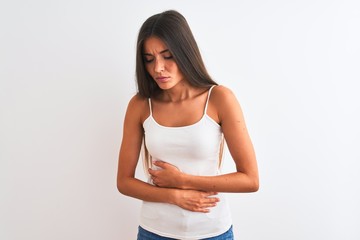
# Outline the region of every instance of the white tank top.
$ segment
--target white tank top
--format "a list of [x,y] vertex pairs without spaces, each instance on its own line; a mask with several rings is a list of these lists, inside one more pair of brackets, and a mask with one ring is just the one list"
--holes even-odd
[[[210,95],[214,85],[209,90],[203,116],[198,122],[187,126],[177,127],[168,127],[158,124],[152,116],[151,100],[149,98],[150,115],[143,124],[145,135],[145,143],[152,160],[161,160],[176,166],[182,172],[193,175],[212,176],[220,174],[219,165],[220,147],[223,137],[221,126],[206,114]],[[227,231],[232,224],[231,217],[226,198],[223,193],[219,193],[216,197],[220,198],[220,202],[207,213],[192,212],[171,204],[163,203],[149,202],[143,201],[141,212],[140,223],[141,227],[156,234],[167,237],[178,239],[199,239],[213,237],[221,234]],[[150,179],[147,181],[152,184]]]

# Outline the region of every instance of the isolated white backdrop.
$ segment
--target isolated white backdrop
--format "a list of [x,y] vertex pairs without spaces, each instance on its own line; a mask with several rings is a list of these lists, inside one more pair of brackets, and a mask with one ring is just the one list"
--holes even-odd
[[[257,154],[261,180],[260,192],[253,194],[229,194],[233,214],[236,239],[250,240],[360,239],[360,175],[360,127],[360,71],[360,5],[358,1],[325,0],[279,1],[129,1],[89,0],[35,1],[16,0],[0,2],[0,218],[0,240],[110,239],[134,240],[137,230],[140,201],[120,195],[116,188],[117,157],[122,134],[122,123],[127,102],[136,91],[134,76],[136,35],[142,22],[149,16],[167,9],[176,9],[186,17],[197,40],[209,71],[216,81],[232,89],[236,94],[242,106]],[[232,166],[230,155],[226,154],[224,170],[231,171]],[[137,173],[142,178],[142,169]]]

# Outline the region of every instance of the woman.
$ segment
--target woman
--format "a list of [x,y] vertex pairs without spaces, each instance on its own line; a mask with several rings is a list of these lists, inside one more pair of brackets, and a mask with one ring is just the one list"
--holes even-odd
[[[136,71],[138,92],[129,102],[124,122],[123,135],[119,158],[117,185],[121,193],[144,201],[141,211],[138,240],[149,239],[233,239],[231,218],[224,192],[253,192],[258,190],[258,175],[256,159],[252,144],[247,131],[240,105],[231,91],[224,86],[220,86],[208,75],[195,40],[184,17],[176,11],[167,11],[148,18],[140,29],[137,42]],[[219,170],[221,161],[224,138],[236,166],[236,172],[222,175]],[[149,175],[148,183],[135,178],[135,171],[142,148],[144,152],[145,168]]]

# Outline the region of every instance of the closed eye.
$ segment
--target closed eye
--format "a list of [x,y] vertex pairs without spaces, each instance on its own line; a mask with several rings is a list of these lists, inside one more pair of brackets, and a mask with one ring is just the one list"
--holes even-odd
[[147,63],[151,63],[154,59],[155,58],[150,58],[144,57],[144,61]]
[[[164,50],[159,53],[162,55],[164,59],[169,60],[169,59],[173,59],[173,57],[169,50],[167,49]],[[153,55],[149,53],[144,53],[143,56],[144,60],[146,63],[150,63],[155,59]]]
[[[146,63],[150,63],[154,61],[155,58],[151,56],[151,57],[148,55],[144,55],[144,60]],[[167,56],[163,56],[163,57],[165,60],[169,60],[173,59],[173,56],[171,55]]]

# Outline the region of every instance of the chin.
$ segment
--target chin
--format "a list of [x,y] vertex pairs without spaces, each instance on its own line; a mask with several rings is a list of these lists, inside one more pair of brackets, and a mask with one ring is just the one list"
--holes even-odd
[[160,89],[165,90],[172,89],[170,88],[174,87],[173,84],[169,83],[159,83],[161,84],[157,83],[157,85],[158,85]]

